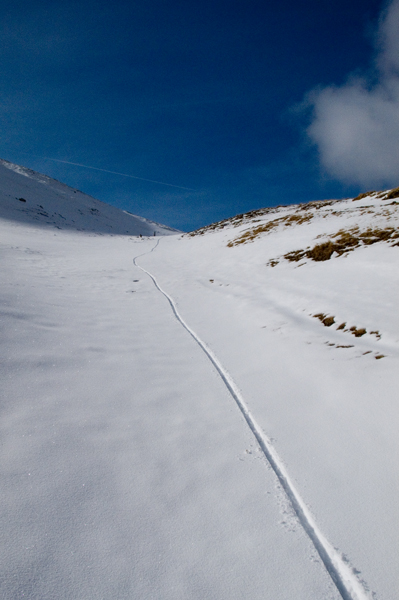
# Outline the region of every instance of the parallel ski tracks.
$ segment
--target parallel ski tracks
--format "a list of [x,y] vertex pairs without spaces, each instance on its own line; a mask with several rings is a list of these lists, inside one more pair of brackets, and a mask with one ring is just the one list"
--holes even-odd
[[136,256],[133,260],[134,265],[149,276],[157,290],[166,298],[177,320],[191,336],[207,356],[220,376],[229,392],[258,443],[264,455],[278,479],[301,525],[313,544],[319,556],[341,596],[343,600],[370,600],[370,596],[356,576],[352,567],[346,562],[338,551],[334,548],[321,531],[316,522],[296,488],[283,462],[277,453],[270,440],[252,415],[240,391],[232,378],[213,352],[187,323],[180,314],[173,299],[160,285],[154,275],[138,264],[137,259],[154,251],[160,243],[160,239],[149,252]]

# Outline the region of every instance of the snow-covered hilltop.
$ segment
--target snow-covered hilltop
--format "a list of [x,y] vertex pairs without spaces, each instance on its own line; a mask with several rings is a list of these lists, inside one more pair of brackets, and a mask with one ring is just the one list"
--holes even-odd
[[[334,338],[337,348],[361,348],[366,340],[371,341],[377,358],[382,358],[382,329],[385,342],[389,339],[393,342],[392,352],[398,353],[399,321],[396,315],[396,300],[399,290],[396,286],[399,251],[399,188],[380,192],[369,192],[352,199],[323,201],[304,204],[260,209],[219,222],[190,233],[186,237],[204,239],[204,243],[195,242],[196,248],[204,257],[219,248],[218,265],[213,266],[211,257],[208,272],[213,273],[221,267],[225,277],[229,269],[236,271],[236,283],[251,289],[250,279],[266,286],[270,295],[285,285],[286,290],[280,299],[285,303],[291,295],[296,303],[299,286],[305,293],[305,286],[310,286],[302,310],[307,311],[329,328],[329,335]],[[259,289],[256,293],[252,291],[253,297],[258,299],[267,292]],[[315,301],[323,295],[323,300]]]
[[[319,262],[330,259],[333,255],[340,256],[357,248],[380,242],[386,242],[391,246],[399,246],[399,213],[398,208],[399,188],[378,192],[374,191],[361,194],[355,198],[347,200],[338,200],[316,201],[305,204],[269,208],[252,211],[202,228],[187,235],[191,236],[202,235],[208,232],[234,228],[238,228],[238,232],[228,243],[229,247],[245,244],[272,232],[279,234],[271,238],[271,244],[275,244],[277,237],[291,246],[294,239],[303,244],[309,241],[309,234],[314,236],[313,245],[300,250],[291,250],[279,258],[294,262],[305,261],[309,259]],[[312,223],[313,228],[301,228],[300,232],[282,234],[287,228]],[[280,260],[270,259],[269,266],[276,266]],[[356,206],[351,204],[357,202]]]
[[66,599],[250,600],[390,600],[399,596],[396,560],[399,548],[398,403],[399,366],[399,285],[398,190],[370,193],[358,198],[261,209],[183,235],[108,206],[37,173],[4,162],[0,165],[1,351],[0,568],[1,598]]
[[175,234],[177,231],[167,226],[159,224],[109,205],[93,198],[56,180],[27,168],[0,159],[0,218],[43,226],[51,226],[60,229],[71,229],[75,230],[128,235],[163,235]]

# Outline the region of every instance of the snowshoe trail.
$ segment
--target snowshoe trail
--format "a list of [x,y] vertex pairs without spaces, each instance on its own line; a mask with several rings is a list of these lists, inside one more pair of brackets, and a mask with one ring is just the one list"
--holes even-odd
[[180,314],[173,299],[160,285],[154,275],[138,264],[137,259],[154,251],[159,246],[160,238],[150,251],[136,256],[133,260],[134,265],[149,276],[157,290],[166,298],[176,319],[192,337],[206,355],[220,376],[258,443],[265,457],[278,479],[301,525],[313,544],[319,556],[341,596],[345,600],[369,600],[370,596],[356,575],[352,566],[346,562],[339,552],[335,549],[322,533],[294,484],[283,462],[277,453],[270,440],[252,415],[240,391],[232,378],[213,352],[186,322]]

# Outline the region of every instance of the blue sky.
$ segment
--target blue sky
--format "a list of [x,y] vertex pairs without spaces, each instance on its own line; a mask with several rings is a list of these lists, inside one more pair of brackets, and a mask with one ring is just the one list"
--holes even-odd
[[[399,23],[398,0],[388,3],[372,0],[314,0],[269,2],[265,0],[138,0],[126,2],[16,1],[0,7],[1,115],[0,157],[50,175],[100,199],[140,215],[186,230],[258,207],[327,198],[349,196],[369,188],[399,185],[399,156],[397,152],[399,45],[395,42]],[[51,158],[170,184],[164,185],[49,160]]]

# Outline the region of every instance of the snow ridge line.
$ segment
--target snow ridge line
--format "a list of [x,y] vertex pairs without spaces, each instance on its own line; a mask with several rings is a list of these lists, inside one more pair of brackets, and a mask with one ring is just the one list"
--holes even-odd
[[263,453],[278,479],[301,525],[312,542],[314,546],[343,600],[367,600],[371,598],[355,574],[353,568],[346,562],[338,551],[333,547],[320,530],[305,503],[298,492],[285,467],[268,437],[263,431],[252,415],[242,396],[240,391],[230,375],[221,364],[213,352],[190,327],[179,313],[174,300],[167,292],[163,290],[153,275],[144,268],[137,264],[136,259],[155,250],[161,240],[158,240],[156,245],[148,252],[133,258],[133,264],[149,276],[160,293],[167,299],[176,318],[200,347],[208,357],[222,379],[258,443]]

